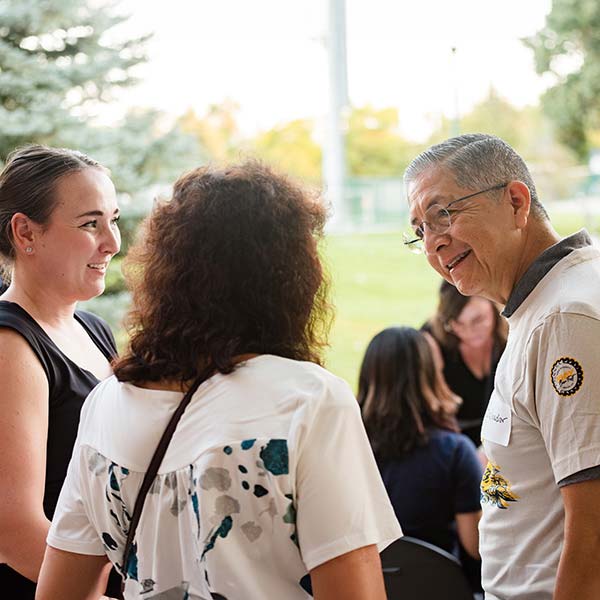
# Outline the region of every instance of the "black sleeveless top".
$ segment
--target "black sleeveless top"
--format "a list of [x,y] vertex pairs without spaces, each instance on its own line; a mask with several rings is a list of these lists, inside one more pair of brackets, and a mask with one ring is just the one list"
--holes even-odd
[[458,349],[449,350],[442,348],[444,363],[443,373],[448,385],[453,392],[461,397],[463,401],[456,415],[461,432],[471,439],[477,447],[481,444],[481,428],[483,420],[494,386],[494,381],[497,365],[503,351],[496,342],[492,351],[491,365],[489,374],[480,379],[475,376],[467,366]]
[[[46,471],[43,506],[46,517],[52,519],[71,456],[77,433],[82,404],[89,393],[100,381],[90,372],[81,368],[63,354],[46,333],[30,315],[17,304],[0,300],[0,327],[13,329],[26,340],[40,362],[45,372],[49,387],[49,403]],[[98,317],[83,311],[75,311],[75,317],[101,352],[109,361],[116,357],[116,344],[108,325]],[[13,592],[10,597],[16,600],[34,599],[35,585],[5,565],[0,566],[0,594],[2,598],[9,589]]]

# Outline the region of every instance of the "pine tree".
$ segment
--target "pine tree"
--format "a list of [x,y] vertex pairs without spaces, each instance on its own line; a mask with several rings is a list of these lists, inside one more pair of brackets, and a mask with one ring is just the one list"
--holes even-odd
[[[133,192],[161,178],[170,177],[189,165],[189,157],[195,154],[191,141],[175,130],[160,134],[156,130],[157,114],[150,111],[139,111],[125,119],[119,128],[96,127],[91,118],[99,104],[112,101],[115,90],[138,83],[131,70],[146,60],[145,46],[149,36],[119,39],[114,29],[128,18],[118,13],[118,3],[95,0],[0,0],[0,162],[14,147],[33,142],[74,147],[91,154],[109,167],[120,191]],[[183,163],[178,161],[183,155],[188,159]]]

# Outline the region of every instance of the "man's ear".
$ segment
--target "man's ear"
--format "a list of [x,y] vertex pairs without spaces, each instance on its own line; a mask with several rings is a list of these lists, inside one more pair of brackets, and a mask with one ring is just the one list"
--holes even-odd
[[516,227],[520,229],[524,228],[527,224],[531,206],[531,195],[529,189],[526,184],[520,181],[511,181],[507,187]]
[[11,219],[11,230],[14,244],[17,249],[25,252],[25,248],[33,248],[36,236],[36,233],[39,227],[28,217],[22,213],[15,213]]

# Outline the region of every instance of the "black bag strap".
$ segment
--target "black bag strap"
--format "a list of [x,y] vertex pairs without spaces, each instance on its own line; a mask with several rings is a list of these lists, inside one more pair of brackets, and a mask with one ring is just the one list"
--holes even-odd
[[148,492],[156,476],[179,421],[199,386],[213,375],[215,369],[210,363],[201,373],[188,389],[179,405],[172,416],[160,439],[150,462],[137,496],[128,532],[126,543],[123,554],[122,570],[123,576],[123,586],[127,576],[127,566],[134,538]]

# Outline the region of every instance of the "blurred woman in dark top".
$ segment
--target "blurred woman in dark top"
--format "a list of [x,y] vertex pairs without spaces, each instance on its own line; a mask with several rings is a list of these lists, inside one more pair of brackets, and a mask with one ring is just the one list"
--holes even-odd
[[391,327],[377,334],[369,344],[360,371],[358,398],[367,432],[385,485],[405,534],[428,542],[456,554],[459,540],[471,556],[478,557],[478,523],[480,515],[479,485],[482,469],[474,446],[468,438],[458,432],[455,420],[444,408],[456,400],[444,387],[435,366],[434,355],[424,333],[408,327]]
[[463,401],[456,414],[460,430],[479,446],[482,420],[493,389],[495,370],[506,343],[507,325],[496,304],[484,298],[463,296],[453,285],[445,281],[440,286],[438,309],[435,314],[426,324],[423,329],[431,334],[439,344],[444,362],[443,375],[451,390],[461,397]]

